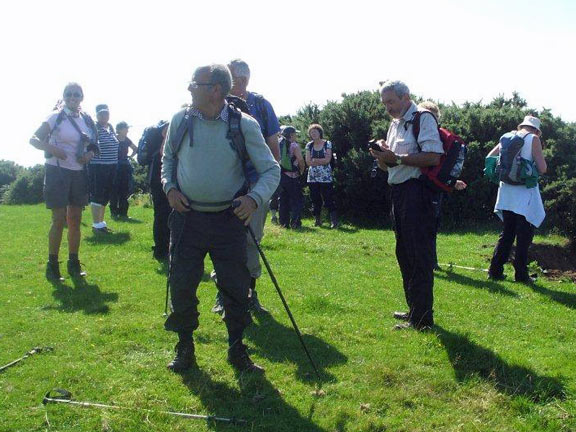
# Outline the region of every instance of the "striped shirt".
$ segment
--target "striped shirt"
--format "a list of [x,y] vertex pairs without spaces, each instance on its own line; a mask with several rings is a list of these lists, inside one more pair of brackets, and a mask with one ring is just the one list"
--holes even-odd
[[112,128],[108,125],[105,127],[97,123],[98,139],[98,144],[100,151],[100,155],[93,158],[90,162],[90,164],[116,164],[118,161],[119,142]]

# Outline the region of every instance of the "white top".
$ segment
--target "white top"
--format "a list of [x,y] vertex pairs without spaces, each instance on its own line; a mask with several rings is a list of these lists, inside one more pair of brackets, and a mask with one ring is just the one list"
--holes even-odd
[[[545,212],[538,184],[535,188],[527,188],[523,185],[512,185],[500,182],[497,198],[494,211],[503,220],[502,211],[507,210],[524,216],[528,222],[538,228],[545,219]],[[532,145],[534,134],[528,134],[524,136],[524,145],[521,151],[521,157],[528,160],[533,161],[532,149]]]
[[[78,147],[82,144],[80,135],[72,124],[70,119],[66,118],[56,127],[56,120],[60,112],[54,112],[47,117],[46,122],[50,128],[51,134],[49,142],[50,144],[63,150],[66,154],[67,158],[64,160],[58,160],[53,156],[44,162],[48,165],[59,166],[63,168],[76,171],[84,169],[84,165],[79,163],[77,160]],[[80,130],[90,137],[93,137],[93,132],[85,122],[82,116],[74,118]]]

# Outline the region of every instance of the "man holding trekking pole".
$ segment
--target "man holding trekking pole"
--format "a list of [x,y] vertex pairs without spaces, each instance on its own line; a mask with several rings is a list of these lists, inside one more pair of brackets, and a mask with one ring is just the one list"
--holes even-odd
[[[252,362],[242,341],[243,331],[251,322],[248,306],[248,293],[250,285],[250,275],[246,263],[246,227],[257,208],[265,205],[279,184],[280,169],[264,139],[257,122],[227,103],[225,99],[232,85],[230,72],[226,66],[217,64],[197,68],[188,88],[192,96],[192,106],[176,114],[170,123],[162,160],[162,183],[173,211],[170,217],[171,238],[170,251],[171,256],[169,281],[171,294],[171,313],[164,324],[166,329],[178,333],[179,341],[176,347],[176,358],[167,366],[175,372],[181,372],[195,365],[193,333],[198,326],[198,302],[196,291],[204,272],[204,257],[209,253],[218,275],[218,287],[222,295],[224,310],[224,319],[228,332],[228,360],[237,371],[262,372],[262,368]],[[248,192],[245,175],[245,165],[249,159],[260,176],[257,182]],[[232,201],[239,205],[232,210]]]

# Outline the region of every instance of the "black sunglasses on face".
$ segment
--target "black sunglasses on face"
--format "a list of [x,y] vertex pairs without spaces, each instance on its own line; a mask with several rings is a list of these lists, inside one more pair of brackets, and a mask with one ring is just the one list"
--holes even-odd
[[82,93],[76,92],[66,92],[65,94],[64,92],[64,97],[70,98],[68,97],[74,97],[79,98],[83,96]]

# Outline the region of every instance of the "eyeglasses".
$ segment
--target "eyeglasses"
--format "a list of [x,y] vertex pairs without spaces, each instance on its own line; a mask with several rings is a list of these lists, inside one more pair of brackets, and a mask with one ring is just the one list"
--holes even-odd
[[64,97],[68,98],[73,97],[79,98],[83,96],[82,93],[76,92],[66,92],[65,94],[64,92]]
[[192,80],[189,84],[189,88],[193,88],[195,89],[200,87],[201,86],[213,86],[216,84],[212,83],[200,83],[193,81]]

